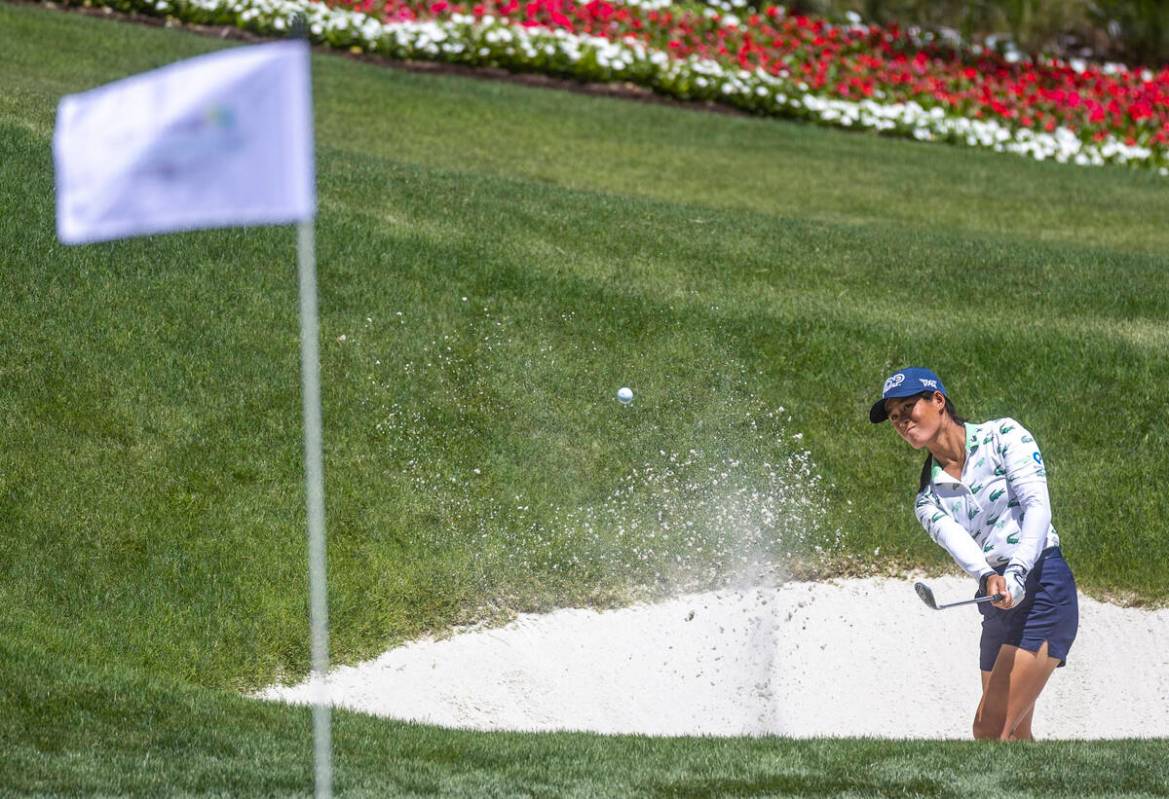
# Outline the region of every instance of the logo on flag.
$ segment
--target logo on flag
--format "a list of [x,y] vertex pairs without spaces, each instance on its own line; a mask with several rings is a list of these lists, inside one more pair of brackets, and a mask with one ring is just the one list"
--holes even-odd
[[310,220],[316,213],[309,50],[304,41],[287,41],[232,49],[183,61],[61,99],[54,137],[58,236],[64,244],[77,244],[155,233],[218,227],[280,224]]

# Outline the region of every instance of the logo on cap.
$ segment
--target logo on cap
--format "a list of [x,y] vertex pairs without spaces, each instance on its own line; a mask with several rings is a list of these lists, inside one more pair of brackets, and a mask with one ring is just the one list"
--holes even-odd
[[904,381],[905,377],[904,373],[897,373],[885,381],[883,388],[883,394],[888,392],[899,385]]
[[932,388],[937,389],[937,381],[930,379],[919,378],[920,383],[924,386]]

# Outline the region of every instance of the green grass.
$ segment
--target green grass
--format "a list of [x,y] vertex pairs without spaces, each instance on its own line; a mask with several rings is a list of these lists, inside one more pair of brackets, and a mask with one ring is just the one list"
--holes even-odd
[[[580,734],[476,733],[397,723],[339,711],[334,717],[335,789],[338,796],[559,797],[675,799],[760,796],[959,799],[990,794],[1017,797],[1169,797],[1169,746],[1164,741],[1048,742],[1022,745],[927,741],[658,738]],[[12,645],[5,636],[0,642],[5,670],[5,714],[0,727],[0,794],[7,796],[305,796],[313,780],[309,711],[252,701],[119,667],[81,668],[35,648]]]
[[[754,561],[829,571],[946,568],[947,558],[916,525],[910,508],[921,458],[864,415],[887,372],[910,361],[934,366],[971,419],[1015,415],[1037,435],[1050,469],[1056,524],[1081,585],[1091,593],[1164,604],[1169,583],[1167,444],[1159,428],[1169,381],[1167,184],[1150,174],[1073,168],[754,119],[392,70],[321,54],[314,61],[320,212],[318,230],[333,659],[351,661],[422,632],[510,611],[607,602],[721,580]],[[212,39],[0,3],[0,438],[0,641],[0,791],[157,794],[160,785],[194,793],[277,794],[305,788],[307,715],[236,699],[233,691],[305,674],[308,657],[294,234],[285,229],[203,232],[66,249],[55,242],[50,134],[59,96],[224,45]],[[1022,795],[1156,795],[1164,744],[1023,747],[1006,754],[948,743],[605,740],[587,736],[475,736],[340,716],[339,784],[373,793],[729,795],[821,793],[946,796],[994,785]],[[846,763],[872,756],[892,775],[875,786]],[[638,398],[625,410],[612,397],[627,383]],[[544,761],[563,762],[564,776],[551,778]],[[619,766],[594,778],[598,761]]]

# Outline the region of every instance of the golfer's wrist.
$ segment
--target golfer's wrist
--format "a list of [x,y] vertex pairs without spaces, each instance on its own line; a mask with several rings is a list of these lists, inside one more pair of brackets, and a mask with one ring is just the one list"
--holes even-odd
[[978,594],[984,596],[988,594],[988,582],[990,577],[994,576],[997,573],[993,571],[987,571],[979,577],[978,590]]

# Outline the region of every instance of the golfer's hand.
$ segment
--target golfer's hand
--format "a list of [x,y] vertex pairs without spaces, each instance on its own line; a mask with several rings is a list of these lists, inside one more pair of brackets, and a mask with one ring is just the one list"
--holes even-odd
[[1006,580],[1002,575],[992,574],[987,578],[986,587],[987,596],[992,596],[996,594],[1000,594],[1004,597],[1002,600],[990,603],[995,607],[1006,610],[1012,607],[1013,601],[1010,593],[1007,587]]

